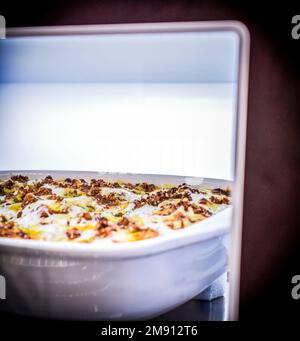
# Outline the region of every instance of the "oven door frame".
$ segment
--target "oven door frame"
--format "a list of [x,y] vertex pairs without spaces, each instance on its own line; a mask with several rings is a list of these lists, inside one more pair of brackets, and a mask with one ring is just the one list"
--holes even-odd
[[7,38],[30,36],[80,35],[118,34],[123,33],[131,34],[140,33],[200,32],[234,32],[238,35],[239,39],[238,79],[236,111],[237,113],[235,155],[235,171],[233,205],[233,219],[230,238],[229,265],[230,270],[229,275],[229,294],[227,320],[237,320],[239,315],[240,268],[241,262],[242,229],[243,217],[244,185],[246,142],[247,114],[248,90],[249,66],[250,42],[250,36],[247,27],[242,23],[238,21],[206,21],[196,22],[145,23],[123,24],[87,25],[53,26],[35,27],[27,27],[7,28],[6,33]]

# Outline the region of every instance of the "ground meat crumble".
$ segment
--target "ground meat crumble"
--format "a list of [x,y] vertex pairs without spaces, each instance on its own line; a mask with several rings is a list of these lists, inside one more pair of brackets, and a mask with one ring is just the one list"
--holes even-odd
[[[31,239],[37,239],[41,238],[40,230],[33,227],[24,228],[21,223],[28,213],[38,212],[39,221],[41,228],[53,223],[53,219],[59,219],[64,223],[66,240],[75,241],[91,241],[97,239],[110,238],[124,233],[129,236],[126,241],[138,240],[152,238],[159,236],[159,231],[154,225],[159,221],[169,228],[174,230],[184,228],[196,222],[210,217],[220,208],[231,205],[231,190],[227,188],[207,188],[199,186],[191,186],[184,183],[177,186],[167,186],[141,182],[136,184],[127,182],[117,181],[112,182],[101,179],[93,179],[89,181],[75,178],[55,179],[49,175],[42,179],[31,181],[27,175],[13,175],[10,179],[0,180],[0,212],[10,212],[6,214],[0,213],[0,237]],[[137,212],[145,207],[152,207],[153,211],[150,215],[153,219],[153,224],[145,225]],[[75,206],[79,211],[75,217],[70,216]],[[84,237],[87,230],[92,237]],[[131,215],[126,214],[131,211]]]

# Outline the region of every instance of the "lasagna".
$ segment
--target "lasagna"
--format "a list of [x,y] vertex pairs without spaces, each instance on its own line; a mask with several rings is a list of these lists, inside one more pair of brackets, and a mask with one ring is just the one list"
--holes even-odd
[[208,218],[229,206],[231,202],[231,193],[229,188],[213,188],[202,186],[192,186],[184,183],[175,186],[170,184],[158,185],[144,182],[140,183],[130,183],[122,181],[111,182],[100,179],[87,180],[74,178],[54,179],[49,175],[42,179],[31,179],[23,175],[15,175],[8,179],[0,179],[0,237],[51,241],[92,242],[106,241],[113,242],[128,242],[152,238],[184,228]]

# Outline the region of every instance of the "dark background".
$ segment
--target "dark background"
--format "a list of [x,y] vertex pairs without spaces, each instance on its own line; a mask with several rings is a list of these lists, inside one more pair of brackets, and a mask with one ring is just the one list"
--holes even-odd
[[8,27],[21,26],[91,24],[175,21],[230,20],[239,20],[246,24],[249,29],[251,37],[250,77],[246,166],[245,202],[242,258],[241,297],[240,320],[292,319],[300,317],[300,302],[291,299],[291,278],[300,272],[300,229],[299,206],[300,164],[299,152],[300,132],[300,40],[293,40],[291,36],[291,18],[300,12],[300,4],[296,5],[289,1],[253,1],[236,3],[229,1],[182,1],[178,0],[144,1],[95,1],[26,1],[22,2],[1,0],[0,13],[5,16]]

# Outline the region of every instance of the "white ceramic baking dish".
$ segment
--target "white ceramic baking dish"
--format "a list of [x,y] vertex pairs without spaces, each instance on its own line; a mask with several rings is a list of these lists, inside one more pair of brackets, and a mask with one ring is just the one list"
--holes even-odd
[[[51,242],[0,238],[0,274],[5,277],[7,289],[6,299],[1,302],[0,309],[16,313],[50,318],[99,320],[146,319],[153,317],[172,309],[196,296],[208,287],[227,270],[227,250],[223,242],[231,224],[231,207],[205,220],[171,234],[152,239],[120,244],[85,244],[66,242]],[[213,187],[227,186],[227,181],[189,177],[158,175],[62,171],[0,171],[0,178],[8,178],[14,174],[24,174],[32,178],[41,178],[49,174],[54,178],[74,177],[87,179],[100,178],[107,180],[124,180],[134,182],[146,181],[157,184],[172,183],[202,184]]]

